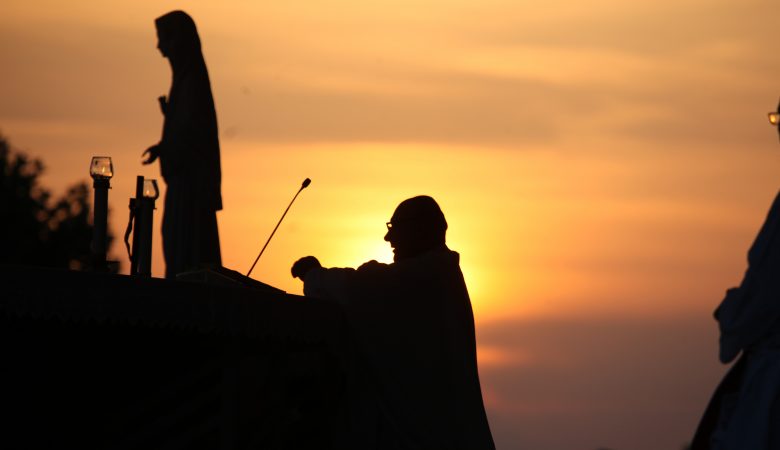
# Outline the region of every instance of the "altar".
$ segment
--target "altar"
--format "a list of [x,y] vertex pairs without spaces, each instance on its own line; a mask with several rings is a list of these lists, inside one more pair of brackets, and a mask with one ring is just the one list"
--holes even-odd
[[0,265],[0,337],[2,341],[2,396],[4,448],[197,449],[276,449],[339,448],[338,424],[345,416],[345,326],[341,310],[333,304],[260,287],[135,277],[122,275]]

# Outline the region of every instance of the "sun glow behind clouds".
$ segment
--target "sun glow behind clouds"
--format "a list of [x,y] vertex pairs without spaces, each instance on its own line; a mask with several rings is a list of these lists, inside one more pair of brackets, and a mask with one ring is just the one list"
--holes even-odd
[[[233,200],[220,215],[220,225],[223,232],[223,254],[227,264],[236,264],[252,258],[250,249],[243,243],[250,229],[261,236],[270,232],[277,219],[267,212],[276,209],[281,213],[298,185],[298,178],[310,177],[313,183],[300,196],[263,258],[267,259],[254,274],[257,278],[295,292],[300,290],[299,285],[289,279],[288,269],[294,258],[311,254],[329,266],[356,266],[373,258],[381,262],[392,262],[390,245],[383,240],[386,230],[385,224],[400,201],[419,194],[431,195],[440,203],[449,221],[448,244],[462,254],[464,271],[476,303],[489,303],[484,294],[502,286],[487,275],[491,271],[481,266],[492,260],[501,259],[491,255],[495,242],[488,236],[496,236],[491,223],[503,223],[494,216],[503,206],[514,211],[514,205],[499,205],[500,200],[475,194],[474,180],[480,180],[480,189],[499,189],[483,178],[486,172],[498,169],[472,150],[413,145],[359,144],[334,147],[329,145],[284,148],[232,143],[224,146],[224,164],[223,172],[233,174],[224,180],[224,197]],[[295,171],[301,175],[294,179],[289,175]]]
[[[228,267],[248,266],[305,176],[314,182],[299,198],[252,276],[292,292],[300,292],[300,282],[289,277],[289,267],[298,256],[315,255],[327,266],[355,267],[371,259],[389,263],[393,258],[388,243],[384,242],[385,224],[398,202],[418,194],[432,195],[441,205],[449,221],[448,245],[461,254],[461,264],[478,318],[488,321],[521,316],[585,316],[593,314],[663,315],[664,306],[693,310],[702,306],[680,299],[695,291],[703,298],[716,298],[722,289],[705,280],[725,273],[712,264],[727,251],[734,253],[736,267],[742,262],[740,247],[708,245],[736,226],[720,205],[730,201],[734,208],[746,207],[741,196],[721,196],[717,203],[698,187],[717,175],[717,164],[693,177],[688,166],[705,167],[699,158],[682,155],[657,163],[639,149],[627,156],[616,154],[604,159],[550,150],[528,151],[407,144],[366,143],[346,145],[268,146],[232,140],[223,146],[224,180],[225,211],[220,213],[224,261]],[[661,181],[667,188],[647,190],[649,185]],[[666,270],[675,265],[689,270]],[[751,165],[745,156],[745,171]],[[247,246],[247,236],[254,236]]]
[[[437,198],[449,220],[448,245],[459,253],[477,319],[481,364],[487,371],[482,385],[489,404],[504,412],[492,418],[499,446],[550,449],[579,447],[660,448],[654,438],[665,436],[671,449],[688,437],[715,380],[714,334],[709,314],[725,288],[737,282],[745,267],[745,253],[777,187],[778,143],[763,114],[776,106],[778,59],[773,56],[778,5],[754,0],[521,1],[511,0],[337,0],[326,2],[229,0],[220,2],[5,0],[0,26],[0,59],[0,131],[49,166],[43,183],[60,192],[70,183],[84,178],[92,154],[111,154],[116,170],[110,198],[114,236],[122,236],[135,174],[157,177],[159,168],[140,166],[140,153],[159,138],[161,120],[155,98],[169,89],[169,67],[156,51],[153,18],[174,8],[187,9],[199,25],[221,127],[224,211],[218,213],[224,265],[245,273],[305,176],[314,184],[301,194],[254,271],[253,277],[297,294],[301,285],[288,271],[295,258],[311,254],[327,265],[355,267],[372,258],[388,263],[392,257],[383,226],[400,200],[425,193]],[[156,231],[154,271],[163,274],[159,235]],[[582,415],[544,416],[544,411],[573,409]],[[673,327],[651,322],[670,317],[684,317]],[[560,369],[550,354],[577,364]],[[613,417],[597,408],[610,398]],[[630,339],[641,326],[648,327],[640,341]],[[118,239],[113,253],[127,263]],[[662,359],[671,350],[680,356],[673,361]],[[159,231],[161,203],[154,228]]]

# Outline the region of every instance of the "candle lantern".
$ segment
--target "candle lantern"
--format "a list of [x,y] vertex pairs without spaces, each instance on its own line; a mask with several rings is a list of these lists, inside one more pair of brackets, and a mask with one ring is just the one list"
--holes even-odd
[[90,166],[90,175],[93,179],[94,196],[93,215],[93,236],[91,247],[93,258],[93,269],[97,271],[103,271],[107,270],[106,260],[107,244],[108,189],[110,189],[110,180],[113,176],[113,165],[110,157],[100,156],[96,156],[92,158]]
[[780,122],[780,103],[779,101],[777,109],[778,110],[767,113],[767,115],[769,122],[772,126],[777,126]]

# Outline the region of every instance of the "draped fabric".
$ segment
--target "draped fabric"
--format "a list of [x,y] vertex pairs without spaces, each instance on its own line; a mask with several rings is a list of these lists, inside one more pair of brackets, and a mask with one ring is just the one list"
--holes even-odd
[[201,51],[200,42],[194,22],[186,13],[175,11],[158,18],[155,22],[159,35],[167,40],[169,47],[167,56],[170,61],[173,73],[173,81],[164,111],[165,118],[159,154],[162,175],[167,184],[163,233],[163,245],[166,262],[166,277],[172,277],[180,272],[206,265],[217,265],[221,263],[218,232],[216,225],[216,211],[222,210],[220,154],[217,120],[208,73]]
[[772,205],[765,221],[748,253],[748,268],[739,287],[730,289],[716,312],[720,330],[720,360],[725,363],[732,361],[738,353],[758,344],[769,335],[780,332],[780,257],[780,193]]
[[354,391],[362,394],[352,397],[352,448],[440,449],[493,449],[494,445],[484,409],[477,368],[474,320],[468,293],[459,265],[459,255],[444,247],[387,265],[372,261],[356,269],[311,269],[305,277],[305,295],[335,300],[343,306],[354,343],[356,356],[351,379]]
[[720,450],[755,449],[780,449],[780,235],[780,194],[778,194],[748,254],[748,268],[739,287],[730,289],[715,313],[720,328],[720,360],[724,363],[730,363],[742,352],[742,358],[728,374],[715,394],[694,439],[694,450],[709,448]]
[[166,273],[168,278],[174,277],[177,273],[196,268],[203,264],[219,264],[221,260],[217,219],[215,211],[205,207],[198,201],[197,194],[192,195],[198,185],[184,182],[178,179],[172,179],[167,185],[165,201],[165,212],[162,223],[163,249],[166,262]]

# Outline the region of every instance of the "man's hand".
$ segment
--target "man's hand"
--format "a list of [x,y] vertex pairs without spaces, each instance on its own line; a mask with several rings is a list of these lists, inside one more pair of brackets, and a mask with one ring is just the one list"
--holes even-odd
[[307,256],[300,259],[294,263],[291,269],[291,273],[294,278],[298,278],[303,281],[306,275],[311,269],[318,268],[322,267],[319,261],[315,257],[311,256]]
[[146,159],[141,162],[145,165],[151,164],[156,161],[159,156],[160,148],[159,143],[148,148],[141,156],[149,155]]

